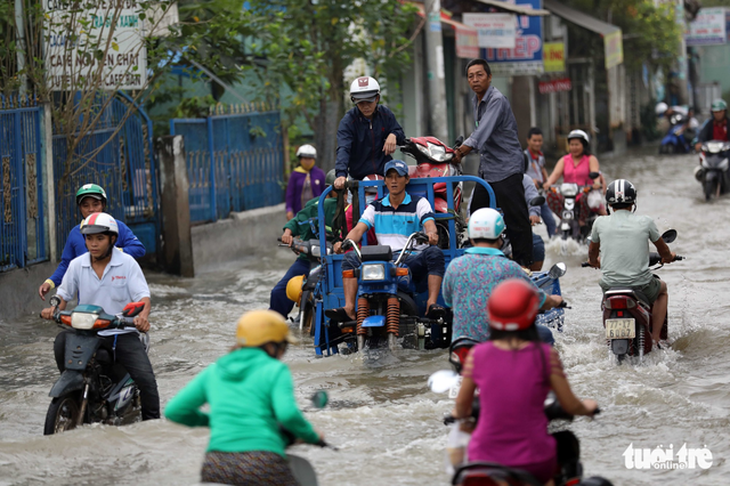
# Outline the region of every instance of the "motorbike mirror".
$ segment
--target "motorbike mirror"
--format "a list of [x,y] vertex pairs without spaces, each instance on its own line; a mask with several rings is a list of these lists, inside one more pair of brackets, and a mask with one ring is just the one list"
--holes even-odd
[[669,229],[663,233],[661,237],[664,242],[668,244],[671,243],[676,240],[677,235],[677,231],[673,229]]
[[439,370],[428,377],[428,385],[431,390],[436,393],[443,393],[447,391],[458,382],[459,375],[454,370]]
[[312,395],[311,400],[312,404],[314,408],[320,409],[324,408],[328,404],[329,398],[327,392],[323,390],[319,390]]
[[49,303],[51,307],[57,307],[61,302],[61,300],[59,296],[58,295],[54,295],[50,298]]
[[567,270],[567,265],[563,262],[559,262],[554,264],[549,271],[548,275],[553,279],[557,279],[565,274]]
[[456,140],[453,146],[454,149],[457,148],[462,145],[462,144],[464,140],[464,136],[462,135],[460,135]]
[[594,171],[589,173],[589,178],[592,179],[596,179],[600,177],[600,172],[596,172]]
[[530,206],[542,206],[545,202],[545,197],[543,196],[538,196],[530,200]]

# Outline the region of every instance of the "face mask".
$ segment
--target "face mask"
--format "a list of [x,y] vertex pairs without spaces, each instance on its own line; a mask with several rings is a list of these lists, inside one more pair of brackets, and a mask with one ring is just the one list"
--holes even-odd
[[309,170],[314,166],[315,162],[315,160],[310,158],[301,158],[300,160],[300,164],[305,170]]

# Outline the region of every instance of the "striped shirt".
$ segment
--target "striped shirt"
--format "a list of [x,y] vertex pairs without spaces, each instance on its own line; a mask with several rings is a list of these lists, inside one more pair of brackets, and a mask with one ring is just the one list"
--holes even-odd
[[[368,205],[359,221],[367,225],[368,229],[375,228],[376,237],[379,244],[390,246],[393,251],[399,251],[403,249],[409,236],[413,233],[421,230],[422,226],[426,221],[435,220],[431,206],[427,199],[407,194],[398,208],[394,209],[390,202],[389,195]],[[416,249],[423,249],[427,245],[419,245]]]

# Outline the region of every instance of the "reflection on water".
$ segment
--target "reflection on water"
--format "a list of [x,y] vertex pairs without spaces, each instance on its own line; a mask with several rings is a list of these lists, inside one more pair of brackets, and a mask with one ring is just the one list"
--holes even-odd
[[[628,178],[639,187],[639,213],[652,215],[660,231],[674,227],[680,234],[672,249],[689,259],[670,265],[658,271],[670,289],[669,327],[673,348],[649,354],[641,366],[616,366],[602,341],[599,272],[578,266],[587,256],[587,248],[573,243],[561,256],[561,242],[548,241],[545,268],[557,261],[566,261],[569,272],[561,279],[563,294],[573,307],[566,312],[565,332],[557,336],[557,345],[573,389],[579,396],[597,398],[603,412],[596,420],[578,419],[569,427],[579,436],[586,474],[602,474],[620,485],[690,484],[717,485],[730,483],[725,457],[730,453],[728,433],[730,404],[729,311],[728,286],[727,254],[729,198],[705,204],[700,187],[693,178],[694,156],[660,157],[648,155],[601,161],[607,179]],[[327,409],[306,411],[309,418],[340,451],[296,446],[296,453],[313,461],[323,485],[425,485],[449,483],[444,471],[445,428],[440,420],[454,403],[428,390],[425,380],[434,371],[448,367],[446,351],[401,350],[391,355],[315,357],[309,336],[302,336],[303,344],[291,348],[285,358],[294,372],[298,398],[304,407],[314,390],[327,389],[331,399]],[[110,484],[195,484],[207,441],[206,429],[191,430],[163,421],[118,428],[96,425],[53,437],[41,437],[50,386],[57,377],[51,351],[56,326],[31,316],[14,322],[0,322],[0,485],[50,484],[59,485]],[[267,306],[270,289],[294,258],[287,250],[270,249],[244,261],[218,268],[193,280],[149,274],[154,305],[151,357],[164,404],[196,373],[228,350],[238,316],[244,311]],[[622,454],[632,442],[634,448],[678,447],[709,447],[714,457],[713,468],[676,471],[626,470]]]

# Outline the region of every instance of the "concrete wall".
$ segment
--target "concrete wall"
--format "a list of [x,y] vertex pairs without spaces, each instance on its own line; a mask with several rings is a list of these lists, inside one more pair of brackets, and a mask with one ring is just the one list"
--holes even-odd
[[231,218],[213,223],[196,226],[191,228],[195,274],[219,267],[237,259],[241,259],[248,256],[257,248],[270,247],[277,244],[277,238],[281,236],[283,225],[287,222],[285,214],[285,205],[283,204],[232,214]]
[[45,302],[38,297],[38,288],[55,270],[58,265],[47,262],[29,266],[29,267],[0,273],[0,296],[2,296],[2,304],[0,304],[0,320],[10,322],[17,317],[35,314],[38,315],[42,309],[48,305],[48,297],[56,291],[52,290],[47,296]]

